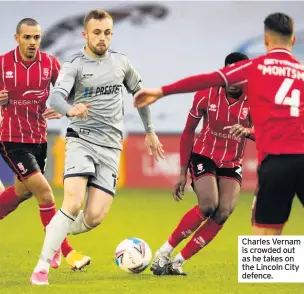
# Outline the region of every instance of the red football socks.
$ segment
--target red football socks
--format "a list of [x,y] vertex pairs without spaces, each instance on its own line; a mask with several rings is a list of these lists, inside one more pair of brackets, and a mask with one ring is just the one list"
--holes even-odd
[[[53,204],[41,204],[39,205],[40,209],[40,217],[44,227],[46,227],[50,222],[52,218],[56,213],[55,203],[51,203]],[[63,254],[65,258],[73,249],[66,239],[63,240],[61,247],[62,254]]]
[[201,212],[199,206],[197,205],[191,209],[184,215],[179,224],[170,237],[169,237],[168,242],[174,249],[182,240],[186,238],[194,232],[201,224],[206,218]]
[[5,190],[0,194],[0,220],[2,219],[17,208],[20,203],[20,198],[16,195],[15,188],[13,185]]
[[182,250],[181,253],[182,257],[186,260],[190,258],[194,255],[214,239],[214,238],[221,229],[223,225],[219,225],[212,220],[213,219],[208,219],[196,232],[192,238],[186,245]]

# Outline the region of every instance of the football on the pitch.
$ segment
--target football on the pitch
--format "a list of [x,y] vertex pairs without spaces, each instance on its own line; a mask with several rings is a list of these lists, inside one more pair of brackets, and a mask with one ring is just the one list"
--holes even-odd
[[115,253],[115,261],[118,266],[123,270],[128,272],[137,274],[143,272],[149,265],[152,257],[152,253],[150,248],[148,244],[144,240],[137,238],[129,238],[122,241],[117,247]]

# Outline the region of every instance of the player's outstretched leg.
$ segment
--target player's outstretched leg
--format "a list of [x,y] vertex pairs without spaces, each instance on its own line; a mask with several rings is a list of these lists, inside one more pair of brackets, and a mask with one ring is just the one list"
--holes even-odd
[[[37,182],[41,181],[40,183],[41,187],[36,197],[39,205],[40,215],[41,221],[44,227],[45,228],[49,223],[51,219],[56,213],[54,195],[53,197],[52,191],[49,185],[45,186],[46,181],[43,175],[39,172],[29,177],[22,182],[15,178],[15,185],[5,190],[0,196],[0,219],[3,218],[16,209],[19,205],[19,204],[28,199],[31,198],[32,194],[26,187],[25,184],[29,186],[30,189],[33,188],[38,192],[38,188],[34,186]],[[64,240],[61,247],[61,250],[58,250],[55,255],[51,262],[51,268],[58,268],[61,263],[61,251],[66,260],[69,266],[73,269],[74,261],[82,258],[85,262],[86,257],[83,255],[79,255],[70,245],[67,240]]]
[[179,275],[184,273],[182,267],[184,263],[208,244],[214,239],[218,232],[222,229],[223,225],[226,221],[233,211],[236,205],[237,200],[240,189],[240,184],[233,179],[219,178],[219,205],[214,214],[197,230],[192,238],[175,258],[169,263],[167,271],[167,275]]
[[6,190],[3,185],[0,188],[2,191],[0,195],[0,220],[4,218],[12,212],[18,208],[19,204],[28,199],[31,198],[32,194],[28,189],[26,189],[24,185],[16,178],[15,181],[15,185],[7,188]]
[[[87,177],[71,177],[64,180],[64,199],[62,207],[51,220],[46,229],[46,234],[40,258],[32,274],[30,282],[35,285],[48,285],[48,274],[51,261],[56,253],[60,248],[60,246],[65,239],[69,231],[71,226],[79,212],[81,206],[85,198],[87,182]],[[91,260],[90,257],[85,257],[80,260],[73,260],[72,268],[77,269],[85,266],[89,264]]]
[[160,248],[155,254],[155,258],[154,259],[151,267],[151,271],[156,275],[161,275],[165,274],[165,269],[170,260],[170,257],[175,247],[183,240],[192,234],[201,224],[206,218],[202,213],[198,205],[189,210],[183,217],[178,225],[169,238]]
[[[23,184],[31,189],[31,190],[36,197],[39,205],[40,215],[41,221],[45,229],[56,214],[56,210],[55,199],[52,190],[49,184],[41,172],[35,174],[24,180],[21,184]],[[51,261],[51,268],[58,268],[61,263],[61,253],[62,253],[71,269],[75,270],[74,262],[81,260],[81,263],[86,263],[87,257],[79,254],[74,250],[66,239],[64,239],[60,247],[55,254]]]
[[[155,257],[153,261],[152,265],[150,269],[156,275],[164,275],[168,274],[167,270],[170,263],[170,258],[173,251],[176,246],[183,240],[190,236],[208,217],[212,215],[217,207],[218,203],[218,190],[216,180],[214,176],[207,175],[195,180],[194,185],[196,193],[198,196],[198,200],[199,204],[191,209],[184,215],[179,224],[169,238],[159,250],[155,253]],[[183,275],[182,270],[179,274]]]

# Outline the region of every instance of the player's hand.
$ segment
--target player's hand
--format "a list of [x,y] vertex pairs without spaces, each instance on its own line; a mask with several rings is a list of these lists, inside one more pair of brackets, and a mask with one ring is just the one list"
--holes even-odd
[[75,104],[72,108],[67,111],[67,115],[70,117],[77,117],[83,119],[87,119],[89,110],[89,108],[92,106],[89,104],[77,103],[79,104]]
[[48,120],[53,119],[61,119],[59,118],[63,117],[63,115],[59,113],[57,113],[54,109],[50,108],[47,108],[42,115],[44,118]]
[[8,92],[7,90],[1,90],[0,93],[0,106],[4,106],[8,104],[9,99]]
[[133,102],[134,107],[139,108],[141,108],[151,104],[155,102],[159,99],[164,96],[164,94],[161,88],[157,88],[159,89],[143,89],[139,91],[134,95]]
[[236,125],[231,126],[229,133],[234,136],[236,136],[237,139],[240,139],[241,137],[245,137],[249,136],[250,132],[248,129],[238,124],[234,124]]
[[184,199],[181,197],[184,195],[184,191],[187,181],[187,174],[181,174],[179,180],[174,186],[173,194],[173,198],[178,202]]
[[157,135],[154,133],[147,133],[145,139],[145,144],[149,155],[153,155],[156,160],[158,161],[159,157],[163,159],[165,159],[164,153],[163,146],[160,142]]

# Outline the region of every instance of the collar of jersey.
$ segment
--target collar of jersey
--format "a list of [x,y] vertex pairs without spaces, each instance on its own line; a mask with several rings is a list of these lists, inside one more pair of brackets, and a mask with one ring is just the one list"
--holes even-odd
[[[14,58],[15,62],[23,62],[21,55],[20,54],[19,47],[18,45],[14,51]],[[41,59],[41,54],[40,50],[37,50],[37,52],[34,60],[32,61],[39,61],[40,63]]]
[[82,52],[85,56],[87,58],[93,61],[100,61],[108,59],[110,55],[111,54],[107,51],[105,55],[101,57],[95,57],[88,54],[85,50],[85,46],[84,46],[81,51],[82,51]]
[[271,50],[267,53],[283,53],[287,54],[292,55],[292,54],[289,50],[282,48],[275,48]]

